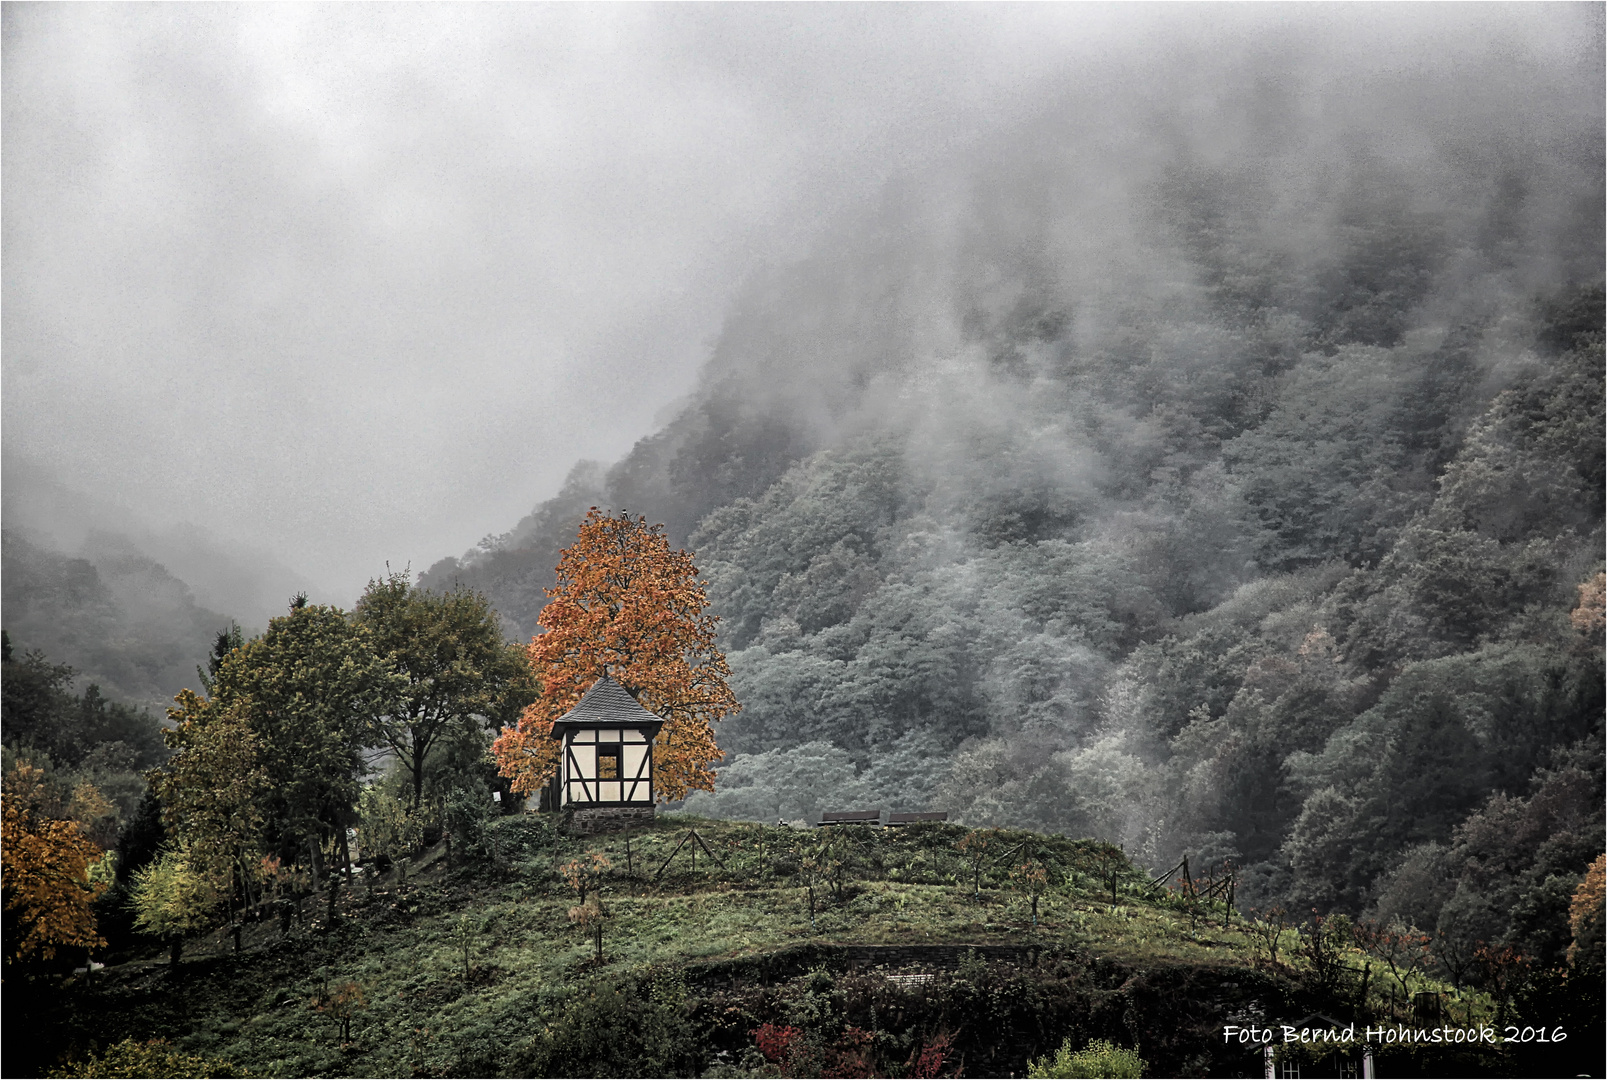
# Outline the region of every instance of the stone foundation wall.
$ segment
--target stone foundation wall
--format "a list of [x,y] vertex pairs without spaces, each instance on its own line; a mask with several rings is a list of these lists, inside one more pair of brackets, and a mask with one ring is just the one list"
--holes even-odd
[[655,807],[651,806],[629,807],[574,808],[566,813],[565,831],[575,835],[590,835],[622,831],[631,828],[651,824],[655,816]]

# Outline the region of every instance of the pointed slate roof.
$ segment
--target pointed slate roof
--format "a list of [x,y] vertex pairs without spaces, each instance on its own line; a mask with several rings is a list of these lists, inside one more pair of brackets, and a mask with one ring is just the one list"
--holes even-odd
[[560,725],[581,726],[606,725],[611,726],[652,727],[654,734],[665,721],[641,705],[631,693],[610,677],[604,675],[585,693],[575,707],[554,722],[554,736],[561,736]]

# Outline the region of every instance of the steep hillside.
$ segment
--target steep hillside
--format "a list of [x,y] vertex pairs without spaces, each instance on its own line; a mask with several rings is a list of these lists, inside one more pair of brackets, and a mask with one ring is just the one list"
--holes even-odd
[[[1311,966],[1310,934],[1284,933],[1274,960],[1261,925],[1147,883],[1117,851],[1099,843],[1025,833],[977,834],[952,826],[808,833],[663,814],[647,832],[587,840],[554,835],[550,818],[514,816],[458,836],[451,856],[433,847],[409,870],[343,888],[334,925],[320,897],[306,901],[284,937],[275,920],[248,926],[237,955],[222,932],[173,974],[155,959],[115,964],[90,982],[75,981],[53,1002],[8,999],[8,1021],[37,1023],[35,1040],[7,1039],[6,1073],[25,1074],[62,1055],[86,1056],[122,1039],[168,1038],[180,1049],[262,1076],[486,1076],[1021,1075],[1030,1057],[1097,1036],[1139,1048],[1154,1075],[1259,1075],[1260,1051],[1222,1040],[1223,1024],[1301,1019],[1316,1010],[1347,1020],[1405,1019],[1396,988],[1347,946],[1336,970]],[[1474,1075],[1573,1066],[1575,1044],[1393,1056],[1389,1065]],[[600,853],[609,861],[595,885],[607,912],[600,943],[564,914],[577,900],[557,869]],[[1447,994],[1450,1024],[1491,1022],[1493,1002],[1479,994]],[[1036,916],[1011,867],[1025,857],[1048,869]],[[976,880],[962,838],[991,842]],[[662,870],[691,828],[708,842],[692,861],[692,841]],[[811,917],[809,858],[824,860]],[[1440,984],[1414,977],[1409,990],[1437,989]]]
[[[677,416],[614,466],[578,465],[564,491],[504,536],[427,571],[427,586],[464,582],[486,591],[517,634],[532,634],[555,559],[587,505],[626,508],[666,522],[703,568],[744,710],[718,733],[728,757],[721,792],[692,796],[688,810],[741,816],[806,815],[873,789],[901,809],[945,808],[970,824],[1006,824],[1116,840],[1154,869],[1187,854],[1244,865],[1250,903],[1396,915],[1473,943],[1500,939],[1557,962],[1562,899],[1601,845],[1603,458],[1602,146],[1598,68],[1537,72],[1488,55],[1477,86],[1448,71],[1380,72],[1339,80],[1270,72],[1262,57],[1221,57],[1168,86],[1056,101],[1037,120],[890,185],[884,204],[840,224],[810,259],[757,278],[730,314],[694,397]],[[1525,847],[1500,844],[1492,821],[1527,819]],[[1525,105],[1502,96],[1504,78],[1522,79]]]

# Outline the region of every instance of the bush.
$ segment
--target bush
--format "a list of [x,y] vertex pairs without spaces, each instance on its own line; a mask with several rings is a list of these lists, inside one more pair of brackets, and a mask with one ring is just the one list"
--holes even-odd
[[700,1065],[698,1041],[686,1010],[687,990],[678,972],[659,970],[620,980],[598,980],[580,988],[531,1027],[536,1031],[520,1050],[515,1061],[515,1075],[563,1077],[696,1075]]
[[184,937],[204,932],[216,924],[225,899],[215,884],[191,865],[187,848],[170,848],[133,877],[132,900],[136,929],[171,943],[173,963],[176,968]]
[[455,789],[446,798],[442,811],[442,823],[461,858],[472,860],[486,859],[489,853],[488,836],[493,813],[488,789],[476,786]]
[[162,1039],[138,1042],[132,1039],[126,1039],[86,1062],[50,1073],[53,1077],[76,1078],[132,1078],[155,1077],[188,1078],[223,1078],[246,1077],[251,1074],[224,1060],[184,1053]]
[[363,789],[360,800],[361,827],[360,840],[363,855],[373,860],[382,872],[397,859],[412,855],[423,842],[423,821],[421,815],[413,813],[405,802],[375,784]]
[[1064,1078],[1137,1078],[1142,1076],[1146,1065],[1135,1050],[1119,1047],[1106,1040],[1092,1040],[1084,1050],[1073,1052],[1069,1037],[1053,1057],[1036,1060],[1029,1065],[1028,1076],[1034,1080],[1060,1080]]

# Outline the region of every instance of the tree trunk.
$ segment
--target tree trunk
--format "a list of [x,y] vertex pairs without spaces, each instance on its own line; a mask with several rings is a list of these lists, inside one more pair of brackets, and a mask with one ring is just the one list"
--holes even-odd
[[182,936],[176,936],[171,939],[170,948],[170,968],[176,972],[180,964],[183,942]]
[[247,872],[246,864],[242,861],[237,866],[237,871],[242,879],[245,897],[245,906],[252,914],[254,919],[260,919],[261,915],[260,907],[262,898],[260,888],[253,893],[251,882],[251,874]]
[[328,900],[326,922],[329,926],[333,926],[337,917],[336,907],[340,883],[339,874],[330,874],[328,880]]
[[351,884],[352,864],[349,845],[348,830],[342,826],[340,833],[340,841],[342,857],[347,885]]

